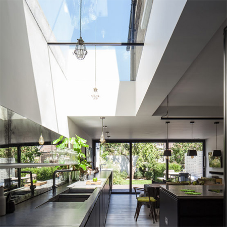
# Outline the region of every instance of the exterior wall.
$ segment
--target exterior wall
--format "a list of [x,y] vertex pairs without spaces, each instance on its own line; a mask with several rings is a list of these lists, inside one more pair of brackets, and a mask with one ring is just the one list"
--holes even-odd
[[[215,136],[213,137],[212,137],[206,140],[206,175],[207,177],[211,177],[213,175],[215,176],[215,174],[211,174],[208,172],[211,171],[224,172],[224,168],[223,167],[221,168],[213,168],[209,167],[209,164],[208,153],[213,151],[216,147],[216,136]],[[219,136],[217,138],[218,150],[219,148],[222,152],[222,158],[223,156],[224,145],[223,140],[224,140],[223,135]],[[224,176],[220,175],[216,175],[218,176],[223,179],[224,179]]]

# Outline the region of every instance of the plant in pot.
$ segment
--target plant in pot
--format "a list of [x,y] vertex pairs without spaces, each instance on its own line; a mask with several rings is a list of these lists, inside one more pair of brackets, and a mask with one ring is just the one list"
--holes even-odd
[[87,171],[87,167],[89,167],[90,166],[88,162],[87,162],[85,158],[86,158],[85,154],[82,152],[82,148],[84,147],[88,147],[90,146],[85,143],[88,142],[84,139],[76,135],[76,137],[69,138],[65,138],[62,136],[60,136],[57,140],[53,141],[53,144],[57,144],[56,147],[61,149],[65,149],[69,147],[67,146],[70,144],[72,144],[73,148],[77,155],[77,164],[74,165],[73,170],[81,172],[80,173],[80,175],[82,179],[85,173],[86,175]]

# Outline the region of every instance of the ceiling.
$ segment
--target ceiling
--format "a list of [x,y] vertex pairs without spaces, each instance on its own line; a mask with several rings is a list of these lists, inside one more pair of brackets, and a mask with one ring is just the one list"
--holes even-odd
[[[160,120],[160,116],[166,115],[166,96],[169,95],[169,116],[176,116],[205,117],[209,116],[218,117],[223,116],[223,29],[226,25],[227,10],[226,9],[226,1],[218,0],[209,0],[205,1],[187,1],[187,2],[167,46],[139,109],[136,116],[116,116],[106,117],[104,124],[108,126],[107,131],[110,132],[111,139],[166,139],[166,128],[165,121]],[[99,139],[101,132],[101,121],[99,117],[80,117],[70,116],[74,123],[86,132],[90,136],[94,139]],[[169,137],[172,139],[191,139],[191,127],[189,121],[184,121],[171,121],[169,129]],[[201,139],[206,139],[215,135],[215,130],[214,121],[201,121],[195,121],[194,132],[194,138]],[[218,135],[223,134],[223,126],[221,121],[218,130]],[[145,39],[145,46],[150,41]],[[151,65],[147,64],[147,71]]]
[[[109,132],[110,139],[166,139],[166,126],[165,121],[159,119],[161,117],[145,116],[125,117],[109,116],[104,121],[104,123],[107,127],[104,132]],[[70,117],[76,125],[83,129],[86,133],[94,139],[99,139],[101,135],[101,123],[100,117]],[[192,130],[191,125],[189,121],[172,121],[169,125],[169,139],[192,139]],[[194,128],[193,138],[199,139],[203,139],[215,136],[215,126],[213,121],[207,121],[202,120],[198,121],[195,121]],[[222,135],[223,127],[221,121],[218,130],[218,135]]]

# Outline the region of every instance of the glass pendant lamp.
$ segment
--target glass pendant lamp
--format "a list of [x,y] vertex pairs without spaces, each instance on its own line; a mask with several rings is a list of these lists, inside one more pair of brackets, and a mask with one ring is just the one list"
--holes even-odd
[[167,146],[165,151],[164,152],[163,156],[166,156],[167,159],[170,155],[171,157],[171,151],[168,146],[169,146],[168,135],[168,124],[171,122],[167,121],[166,123],[167,127]]
[[214,157],[218,157],[222,156],[221,151],[222,150],[218,150],[217,147],[217,124],[218,126],[219,122],[214,122],[214,123],[216,126],[216,150],[213,150],[213,155]]
[[[190,149],[192,150],[188,150],[187,156],[191,156],[192,160],[194,157],[195,156],[197,156],[197,151],[194,149]],[[191,121],[190,123],[192,127],[192,140],[193,138],[193,129],[194,121]]]
[[93,94],[91,95],[93,99],[93,100],[97,100],[99,97],[98,90],[96,86],[96,45],[95,47],[95,87],[93,89]]
[[100,118],[102,121],[102,133],[100,139],[101,144],[104,144],[106,142],[105,139],[103,131],[103,120],[106,118],[104,117],[100,117]]
[[82,0],[80,0],[80,38],[76,40],[78,40],[78,41],[75,48],[74,53],[76,56],[78,60],[82,60],[86,57],[87,53],[86,46],[84,44],[84,40],[82,39],[81,32],[81,18],[82,4]]

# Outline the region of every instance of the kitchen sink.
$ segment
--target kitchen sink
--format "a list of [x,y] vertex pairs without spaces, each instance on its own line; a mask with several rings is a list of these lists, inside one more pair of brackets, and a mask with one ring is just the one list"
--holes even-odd
[[85,189],[87,190],[81,189],[68,189],[68,190],[50,199],[48,202],[83,202],[87,200],[90,196],[93,193],[94,189]]
[[90,196],[91,195],[74,194],[76,193],[71,194],[69,193],[67,194],[61,194],[49,200],[49,202],[83,202],[87,200]]

